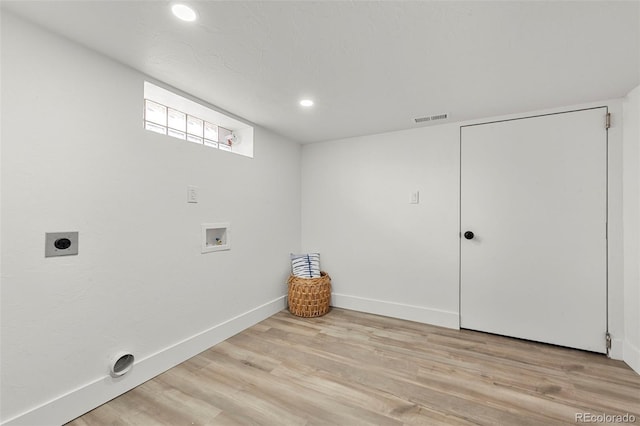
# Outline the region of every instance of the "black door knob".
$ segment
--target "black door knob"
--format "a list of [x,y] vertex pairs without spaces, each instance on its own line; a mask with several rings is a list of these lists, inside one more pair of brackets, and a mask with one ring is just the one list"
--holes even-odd
[[473,239],[474,237],[474,233],[471,231],[467,231],[464,233],[464,237],[469,240]]

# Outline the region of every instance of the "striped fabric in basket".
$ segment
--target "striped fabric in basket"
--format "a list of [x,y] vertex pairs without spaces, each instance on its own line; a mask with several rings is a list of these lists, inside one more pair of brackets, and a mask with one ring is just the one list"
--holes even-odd
[[306,278],[321,278],[320,267],[320,257],[319,253],[309,253],[307,254],[291,254],[292,274],[297,277]]

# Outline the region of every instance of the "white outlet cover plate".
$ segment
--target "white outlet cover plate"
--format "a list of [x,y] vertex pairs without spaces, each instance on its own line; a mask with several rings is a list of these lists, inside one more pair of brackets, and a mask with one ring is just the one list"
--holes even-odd
[[[45,233],[45,257],[51,257],[73,255],[78,255],[79,239],[79,232],[56,232],[54,233]],[[70,243],[69,247],[65,249],[57,248],[55,242],[61,239],[68,239]]]

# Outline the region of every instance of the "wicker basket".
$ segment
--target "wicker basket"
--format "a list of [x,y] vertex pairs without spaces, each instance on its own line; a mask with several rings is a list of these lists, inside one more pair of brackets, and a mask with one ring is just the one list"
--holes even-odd
[[321,272],[321,278],[302,278],[291,275],[288,280],[288,303],[290,312],[294,315],[302,317],[316,317],[324,315],[329,311],[331,291],[331,277],[325,272]]

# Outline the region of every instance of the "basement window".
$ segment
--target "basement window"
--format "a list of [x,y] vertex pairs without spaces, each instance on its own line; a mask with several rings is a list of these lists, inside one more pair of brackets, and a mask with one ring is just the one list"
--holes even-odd
[[253,158],[253,127],[206,106],[181,96],[148,82],[144,82],[144,129],[210,148],[222,150]]

